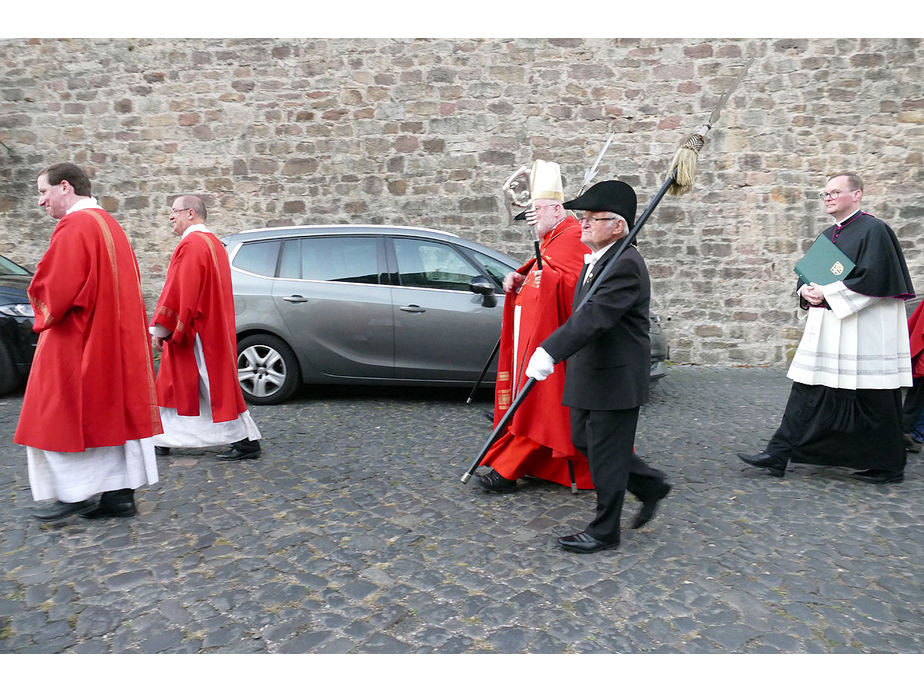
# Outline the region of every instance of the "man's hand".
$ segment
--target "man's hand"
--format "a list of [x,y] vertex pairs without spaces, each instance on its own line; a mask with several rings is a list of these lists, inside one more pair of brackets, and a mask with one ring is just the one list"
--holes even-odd
[[554,360],[543,348],[539,347],[535,351],[530,359],[525,372],[527,377],[540,381],[545,379],[554,372]]
[[517,290],[525,280],[525,275],[514,272],[510,272],[505,277],[503,283],[503,289],[505,293]]
[[529,225],[534,226],[537,224],[537,211],[533,208],[531,208],[525,212],[525,219]]
[[155,351],[159,353],[163,350],[164,342],[165,341],[162,337],[152,336],[152,347]]
[[811,283],[810,285],[803,285],[800,289],[800,294],[809,304],[817,306],[821,304],[824,300],[824,292],[823,287],[815,283]]

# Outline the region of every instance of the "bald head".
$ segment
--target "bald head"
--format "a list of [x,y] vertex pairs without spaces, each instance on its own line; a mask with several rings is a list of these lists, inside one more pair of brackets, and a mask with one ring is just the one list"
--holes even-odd
[[170,220],[173,226],[173,232],[180,237],[191,226],[197,224],[204,224],[207,217],[207,212],[203,201],[199,197],[191,195],[182,195],[175,198],[171,206]]

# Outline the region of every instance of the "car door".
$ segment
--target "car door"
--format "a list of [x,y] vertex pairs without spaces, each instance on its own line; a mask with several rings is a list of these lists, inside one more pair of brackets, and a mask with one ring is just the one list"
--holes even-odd
[[384,281],[385,269],[384,240],[376,235],[308,236],[286,240],[283,245],[278,274],[273,289],[274,302],[293,338],[295,352],[309,362],[316,373],[335,378],[390,378],[393,374],[394,350],[394,332],[390,288]]
[[391,257],[396,266],[393,289],[395,341],[395,376],[401,379],[455,382],[471,382],[477,379],[499,336],[503,311],[503,296],[496,293],[486,297],[472,292],[468,285],[472,279],[485,273],[451,243],[412,237],[394,237]]

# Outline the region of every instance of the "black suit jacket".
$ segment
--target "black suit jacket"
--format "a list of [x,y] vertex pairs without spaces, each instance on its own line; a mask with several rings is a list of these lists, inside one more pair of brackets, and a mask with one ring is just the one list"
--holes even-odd
[[636,408],[648,400],[650,361],[649,321],[650,283],[647,267],[637,249],[630,245],[617,260],[612,259],[620,243],[618,241],[596,264],[593,278],[584,287],[583,280],[587,267],[583,271],[575,293],[574,304],[575,309],[591,285],[595,287],[593,295],[561,326],[540,345],[558,362],[567,359],[566,375],[562,402],[565,406],[591,410],[612,410]]

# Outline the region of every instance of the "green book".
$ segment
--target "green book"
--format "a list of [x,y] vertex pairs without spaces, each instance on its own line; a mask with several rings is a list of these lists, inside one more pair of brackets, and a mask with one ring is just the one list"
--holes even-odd
[[856,265],[831,241],[823,234],[818,237],[802,259],[796,265],[794,270],[805,284],[815,283],[822,286],[846,279]]

